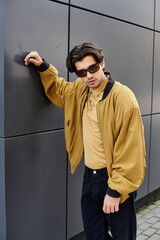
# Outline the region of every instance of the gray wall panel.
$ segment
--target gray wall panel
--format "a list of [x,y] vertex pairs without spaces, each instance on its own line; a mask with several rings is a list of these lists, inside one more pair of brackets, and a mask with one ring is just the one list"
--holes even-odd
[[159,0],[155,0],[156,4],[155,20],[155,29],[160,31],[160,1]]
[[4,135],[4,0],[0,1],[0,137],[3,137]]
[[6,210],[5,201],[5,150],[4,152],[5,144],[5,140],[0,139],[0,239],[2,240],[6,240],[6,213],[5,208]]
[[[69,3],[69,0],[60,0],[60,1],[65,3]],[[48,1],[53,1],[58,2],[55,0],[50,0]]]
[[146,151],[146,168],[144,181],[140,188],[138,189],[137,196],[136,200],[137,200],[147,195],[148,191],[148,185],[149,169],[149,154],[150,138],[150,121],[151,117],[150,116],[146,116],[142,118],[144,126],[145,139]]
[[73,176],[70,172],[70,168],[69,167],[68,184],[68,209],[67,228],[67,239],[69,239],[80,232],[83,231],[83,226],[81,212],[81,206],[80,204],[81,200],[81,196],[82,182],[84,171],[84,160],[82,159],[81,163]]
[[[72,49],[74,46],[84,42],[89,41],[93,42],[99,45],[103,50],[106,57],[106,70],[111,72],[113,77],[117,80],[131,88],[135,94],[137,98],[141,108],[142,114],[146,114],[151,113],[151,97],[152,75],[153,36],[153,34],[151,31],[120,22],[90,13],[72,8],[71,11],[71,41],[70,48]],[[76,77],[73,73],[70,79],[72,81]],[[81,29],[81,34],[79,34],[79,29]]]
[[66,203],[66,183],[65,185],[66,177],[66,155],[64,139],[64,131],[57,131],[44,134],[40,134],[15,138],[6,139],[6,151],[5,155],[6,159],[6,186],[7,230],[7,240],[14,240],[12,239],[21,240],[33,240],[38,239],[42,240],[65,239],[65,225],[66,215],[65,217],[66,209],[65,210]]
[[154,73],[153,90],[153,111],[154,113],[159,112],[160,112],[160,46],[159,48],[160,44],[160,33],[155,33],[155,53],[154,57],[155,55],[154,68]]
[[67,54],[68,40],[67,33],[68,35],[68,7],[62,4],[58,4],[50,1],[37,0],[33,3],[31,0],[27,1],[15,0],[14,2],[7,0],[5,3],[5,113],[6,119],[5,132],[5,136],[11,136],[42,131],[59,128],[63,127],[63,112],[52,105],[44,94],[37,72],[30,68],[24,67],[24,53],[33,50],[37,50],[43,58],[52,63],[59,69],[59,74],[64,77],[68,76],[65,66],[65,58]]
[[102,0],[98,1],[90,0],[84,1],[86,0],[71,0],[71,4],[72,4],[102,13],[109,15],[135,23],[152,28],[153,28],[154,10],[154,0],[140,0],[142,1],[137,0],[133,1],[124,0],[118,1],[120,0]]
[[152,118],[152,125],[151,142],[151,159],[150,164],[149,181],[149,192],[151,192],[155,190],[160,187],[159,181],[160,173],[159,161],[160,151],[159,143],[160,141],[160,114],[156,115],[153,115]]

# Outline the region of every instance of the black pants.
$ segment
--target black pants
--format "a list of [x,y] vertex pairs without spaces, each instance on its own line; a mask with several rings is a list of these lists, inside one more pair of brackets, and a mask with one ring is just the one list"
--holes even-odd
[[[83,221],[85,234],[87,240],[105,240],[109,239],[120,240],[136,240],[136,216],[134,203],[134,199],[132,195],[123,203],[119,207],[119,211],[115,213],[105,214],[102,209],[103,207],[103,203],[107,188],[107,184],[108,178],[107,170],[106,168],[98,170],[92,170],[86,167],[85,168],[84,178],[83,182],[82,191],[81,205]],[[109,235],[108,230],[110,229],[112,237]]]

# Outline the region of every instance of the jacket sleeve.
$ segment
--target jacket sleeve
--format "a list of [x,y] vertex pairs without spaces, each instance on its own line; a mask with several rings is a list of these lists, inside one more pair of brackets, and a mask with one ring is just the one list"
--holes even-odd
[[118,132],[114,147],[113,155],[112,170],[112,174],[108,181],[108,185],[110,189],[116,191],[122,195],[126,195],[137,190],[142,183],[144,178],[144,173],[146,165],[145,162],[145,149],[144,134],[143,125],[139,108],[134,106],[133,108],[126,112],[122,113],[123,117],[122,120],[118,119],[117,122],[118,128]]
[[64,109],[65,99],[66,89],[73,83],[66,82],[64,78],[62,78],[58,77],[58,72],[56,68],[50,64],[47,69],[45,67],[43,72],[42,69],[39,69],[40,77],[41,77],[41,81],[43,85],[45,92],[45,93],[52,103],[58,107]]

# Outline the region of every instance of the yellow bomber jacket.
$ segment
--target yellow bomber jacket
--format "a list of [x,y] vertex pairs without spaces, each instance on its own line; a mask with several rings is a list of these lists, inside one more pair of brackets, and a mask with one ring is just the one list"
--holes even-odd
[[[108,175],[108,187],[120,193],[120,203],[124,202],[129,197],[129,193],[136,191],[142,183],[144,178],[146,164],[145,161],[145,151],[144,130],[139,107],[135,96],[129,88],[114,80],[110,77],[106,86],[102,100],[97,105],[97,110],[98,118],[106,160]],[[84,106],[88,93],[88,88],[79,77],[74,83],[66,82],[64,78],[59,78],[57,69],[50,64],[48,69],[38,73],[40,73],[41,80],[44,87],[45,93],[52,103],[58,107],[64,109],[65,125],[65,134],[66,148],[68,153],[71,166],[71,172],[74,173],[78,166],[82,158],[83,154],[82,116]]]

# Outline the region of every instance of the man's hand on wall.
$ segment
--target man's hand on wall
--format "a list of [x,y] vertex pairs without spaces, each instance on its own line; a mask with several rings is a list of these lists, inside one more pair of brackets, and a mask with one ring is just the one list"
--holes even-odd
[[25,58],[24,61],[26,66],[27,66],[31,63],[32,63],[36,66],[40,66],[43,62],[42,58],[40,56],[36,51],[34,51],[30,52]]
[[110,196],[107,194],[106,194],[104,199],[103,208],[103,212],[108,214],[111,213],[118,212],[119,210],[119,208],[120,198],[114,198]]

